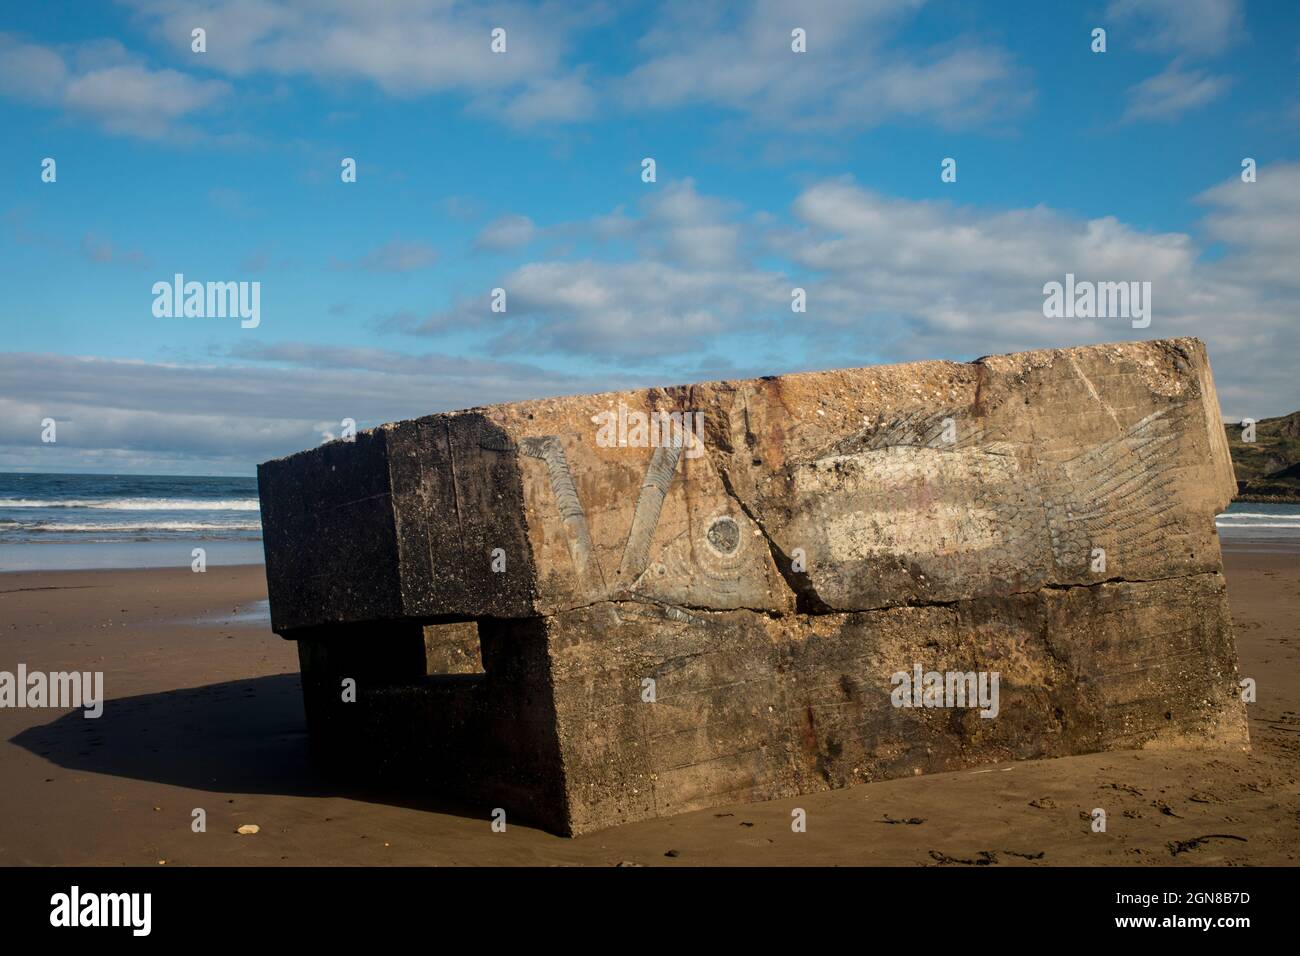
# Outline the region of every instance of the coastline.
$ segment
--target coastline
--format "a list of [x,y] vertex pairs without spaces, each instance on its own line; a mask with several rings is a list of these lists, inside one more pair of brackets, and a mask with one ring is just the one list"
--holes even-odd
[[[103,670],[108,701],[99,721],[66,710],[0,709],[0,764],[10,785],[0,790],[0,865],[91,865],[612,865],[625,861],[649,865],[983,865],[991,865],[1294,864],[1300,856],[1300,748],[1294,743],[1300,727],[1300,563],[1291,555],[1242,549],[1224,542],[1225,566],[1243,676],[1258,680],[1259,702],[1250,706],[1252,752],[1148,750],[1012,763],[971,771],[889,781],[758,804],[731,806],[628,825],[570,841],[512,821],[507,835],[491,833],[488,808],[461,806],[432,795],[369,792],[319,777],[308,762],[295,645],[272,634],[259,605],[267,597],[262,565],[103,571],[28,571],[0,574],[0,671],[24,662],[31,670]],[[795,836],[787,824],[793,806],[806,807],[811,821],[834,821]],[[1085,816],[1096,805],[1111,808],[1108,834],[1092,834]],[[1187,849],[1170,849],[1208,834],[1230,834],[1242,840],[1208,840]],[[191,832],[196,807],[207,811],[207,833]],[[234,834],[246,822],[262,828],[255,837]]]

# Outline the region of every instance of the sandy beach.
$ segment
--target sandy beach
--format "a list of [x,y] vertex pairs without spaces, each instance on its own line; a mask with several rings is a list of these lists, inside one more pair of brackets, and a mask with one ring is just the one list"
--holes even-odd
[[[309,764],[294,645],[273,635],[264,617],[265,577],[259,564],[208,569],[16,572],[0,575],[0,670],[103,670],[107,703],[98,721],[67,710],[0,708],[0,865],[669,865],[938,865],[1295,864],[1300,849],[1300,557],[1239,544],[1224,555],[1242,674],[1257,679],[1259,701],[1249,707],[1252,753],[1158,751],[1122,752],[993,766],[982,770],[890,781],[762,804],[722,807],[566,839],[513,822],[503,834],[491,831],[488,807],[455,805],[432,795],[361,792],[320,778]],[[1107,833],[1092,833],[1087,815],[1096,806],[1108,810]],[[808,811],[807,833],[791,833],[790,810],[799,805]],[[195,808],[206,811],[206,833],[191,830]],[[245,823],[261,828],[255,836],[235,833]]]

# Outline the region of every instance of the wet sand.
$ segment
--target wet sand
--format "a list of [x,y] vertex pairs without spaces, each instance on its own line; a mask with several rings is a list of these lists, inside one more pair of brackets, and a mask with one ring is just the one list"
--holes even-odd
[[[621,827],[572,840],[512,822],[504,834],[491,831],[488,807],[456,805],[436,797],[362,792],[320,778],[308,763],[294,645],[275,636],[259,614],[266,587],[261,566],[168,570],[18,572],[0,575],[0,670],[103,670],[108,701],[98,721],[67,710],[0,709],[0,865],[616,865],[925,865],[1296,864],[1300,852],[1300,555],[1243,549],[1224,554],[1243,676],[1256,678],[1259,701],[1249,707],[1252,753],[1143,751],[997,765],[981,770],[897,780],[760,804],[729,806]],[[1108,810],[1107,833],[1092,833],[1087,814],[1096,806]],[[807,833],[791,833],[790,811],[807,809]],[[207,832],[192,832],[193,809],[206,810]],[[243,823],[259,826],[257,835],[236,835]]]

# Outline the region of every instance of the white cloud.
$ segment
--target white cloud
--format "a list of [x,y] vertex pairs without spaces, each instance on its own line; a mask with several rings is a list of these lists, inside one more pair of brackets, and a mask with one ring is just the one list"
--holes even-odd
[[[1004,51],[973,40],[959,39],[928,49],[910,49],[896,39],[901,24],[923,4],[917,0],[878,0],[864,3],[800,2],[778,0],[713,7],[685,0],[668,4],[641,45],[645,58],[620,84],[624,101],[632,107],[662,108],[711,103],[742,113],[758,124],[799,131],[870,127],[899,116],[925,118],[947,127],[1002,119],[1023,109],[1033,99],[1027,78]],[[806,30],[807,53],[791,51],[791,29]]]
[[[320,443],[320,424],[352,417],[361,427],[479,404],[488,396],[512,401],[562,392],[579,393],[614,387],[611,381],[567,376],[524,363],[489,361],[437,354],[416,355],[288,342],[237,349],[235,364],[168,363],[82,358],[44,354],[0,353],[0,467],[30,468],[37,462],[54,470],[90,468],[96,463],[139,471],[196,473],[251,472],[253,464]],[[40,441],[40,421],[47,416],[58,421],[58,443],[49,446]]]
[[499,114],[509,123],[518,127],[529,127],[545,123],[561,123],[587,119],[596,111],[597,96],[580,74],[545,78],[525,83],[522,87],[506,96],[490,96],[478,99],[476,108]]
[[[236,78],[260,74],[311,76],[321,80],[366,80],[392,96],[409,97],[448,92],[471,95],[477,107],[490,110],[518,126],[585,118],[595,101],[581,70],[570,69],[563,62],[572,33],[600,21],[601,7],[586,3],[496,3],[489,5],[451,0],[434,3],[393,0],[352,3],[321,0],[125,0],[158,39],[188,56],[191,28],[202,24],[210,37],[204,65]],[[506,29],[507,53],[493,53],[490,47],[492,29]]]
[[[1197,201],[1211,210],[1204,221],[1205,232],[1212,239],[1228,244],[1231,254],[1222,261],[1220,268],[1230,270],[1236,281],[1249,285],[1257,295],[1280,295],[1287,291],[1300,293],[1300,256],[1297,249],[1297,225],[1300,221],[1300,163],[1278,163],[1259,167],[1256,183],[1245,183],[1237,176],[1200,194]],[[1294,323],[1300,327],[1300,310],[1296,310]]]
[[475,241],[476,248],[494,251],[517,249],[530,243],[537,236],[537,227],[529,217],[518,215],[509,215],[496,219],[481,230]]
[[[1171,287],[1183,284],[1195,254],[1189,236],[1141,233],[1110,217],[1085,221],[1042,207],[994,212],[937,202],[889,199],[844,179],[814,185],[798,197],[792,210],[799,226],[773,232],[772,245],[806,277],[810,333],[822,338],[823,351],[872,343],[874,348],[898,359],[957,357],[1134,337],[1128,324],[1113,320],[1048,320],[1042,316],[1043,285],[1073,272],[1079,279],[1153,281],[1159,318],[1167,317]],[[1189,334],[1153,323],[1150,336]]]
[[43,106],[61,106],[69,112],[88,117],[108,132],[154,139],[175,135],[192,136],[194,132],[178,128],[176,121],[207,108],[227,95],[230,86],[222,81],[198,79],[171,69],[153,70],[129,60],[124,49],[114,40],[91,41],[66,51],[24,42],[0,33],[0,92],[14,99]]
[[[606,90],[632,110],[715,103],[764,124],[799,130],[870,127],[900,116],[955,126],[1005,120],[1026,106],[1033,98],[1027,75],[1003,49],[964,35],[926,48],[902,41],[901,32],[925,0],[764,0],[716,5],[677,0],[658,6],[637,46],[638,66],[622,76],[592,76],[590,65],[572,62],[580,34],[611,21],[617,8],[598,0],[482,4],[452,0],[435,3],[394,0],[357,4],[323,0],[125,0],[155,39],[188,58],[190,30],[198,23],[208,29],[209,43],[202,65],[234,78],[258,75],[308,76],[327,82],[362,80],[397,98],[449,93],[463,96],[469,108],[522,128],[579,121],[596,116]],[[792,53],[790,33],[795,26],[807,31],[808,53]],[[491,30],[507,29],[508,53],[491,53]]]
[[1129,88],[1123,121],[1150,120],[1167,121],[1214,101],[1225,94],[1234,81],[1230,75],[1213,73],[1187,65],[1193,58],[1218,56],[1245,37],[1243,8],[1239,0],[1112,0],[1105,14],[1120,24],[1112,33],[1134,47],[1174,54],[1173,58],[1162,71]]
[[[1290,369],[1300,349],[1300,288],[1294,272],[1294,222],[1300,207],[1300,164],[1261,167],[1258,184],[1231,181],[1204,193],[1200,200],[1215,208],[1203,225],[1208,238],[1230,244],[1219,258],[1204,256],[1204,245],[1188,234],[1143,232],[1110,217],[1083,221],[1043,207],[995,213],[937,203],[887,199],[846,181],[818,184],[800,195],[793,210],[802,226],[773,238],[784,254],[816,276],[809,289],[809,316],[843,340],[873,336],[899,358],[958,356],[1114,340],[1196,335],[1208,342],[1225,410],[1256,409],[1256,417],[1300,407],[1300,390]],[[1136,331],[1123,319],[1057,320],[1042,317],[1042,285],[1068,273],[1096,281],[1151,281],[1154,317],[1150,328]]]
[[1232,84],[1232,78],[1225,75],[1213,75],[1202,70],[1188,69],[1176,60],[1162,72],[1146,79],[1130,88],[1128,92],[1129,100],[1124,116],[1125,120],[1151,119],[1172,120],[1188,111],[1205,105],[1223,95]]
[[0,33],[0,93],[12,98],[43,105],[58,103],[67,79],[68,69],[61,55],[47,47],[23,42],[10,34]]
[[110,67],[85,73],[72,79],[65,87],[63,101],[66,108],[93,116],[108,132],[133,134],[153,138],[165,136],[175,119],[205,107],[226,94],[228,86],[220,81],[200,81],[170,69],[154,71],[135,65]]
[[770,312],[789,299],[789,292],[775,276],[758,270],[706,269],[675,266],[660,262],[604,262],[585,260],[574,262],[529,263],[502,280],[510,295],[510,327],[496,339],[496,349],[512,352],[555,352],[632,359],[679,355],[699,350],[701,342],[740,326],[757,310]]
[[[690,182],[666,183],[632,215],[622,212],[544,229],[544,236],[611,241],[607,254],[537,260],[515,267],[492,283],[508,290],[508,313],[490,314],[487,296],[461,301],[423,320],[407,315],[391,319],[389,327],[424,335],[478,327],[498,354],[560,353],[662,368],[685,356],[725,352],[737,338],[764,346],[775,362],[766,373],[888,359],[971,358],[982,354],[1140,338],[1199,336],[1209,343],[1225,411],[1251,409],[1257,417],[1300,407],[1300,387],[1291,368],[1300,347],[1300,270],[1295,269],[1294,222],[1300,219],[1300,164],[1261,166],[1257,184],[1229,181],[1198,196],[1209,209],[1200,234],[1143,231],[1112,216],[1084,219],[1043,206],[1004,210],[886,197],[844,178],[811,184],[798,195],[784,220],[699,194]],[[1125,319],[1048,319],[1043,316],[1043,285],[1071,273],[1080,280],[1151,282],[1152,324],[1137,330]],[[790,289],[807,289],[808,314],[790,314]]]
[[1243,5],[1239,0],[1112,0],[1106,11],[1106,15],[1125,24],[1127,35],[1134,38],[1136,45],[1151,49],[1180,54],[1214,55],[1222,52],[1241,40],[1244,35]]
[[561,249],[582,241],[615,248],[624,261],[582,260],[531,262],[512,271],[495,283],[507,290],[507,313],[491,314],[487,296],[460,299],[449,308],[422,319],[409,312],[391,316],[381,324],[386,329],[429,335],[490,325],[501,330],[491,346],[498,352],[560,352],[642,359],[682,353],[703,337],[722,334],[746,322],[746,316],[771,312],[789,301],[789,288],[774,275],[749,264],[743,209],[736,203],[700,194],[691,180],[665,183],[639,204],[640,216],[628,216],[621,209],[591,219],[539,229],[523,217],[505,217],[481,233],[500,242],[503,235],[553,241]]

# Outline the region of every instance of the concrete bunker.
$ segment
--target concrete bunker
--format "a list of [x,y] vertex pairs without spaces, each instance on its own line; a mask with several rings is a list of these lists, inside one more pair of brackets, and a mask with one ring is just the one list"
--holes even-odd
[[[1233,496],[1234,480],[1204,345],[1192,338],[991,356],[969,363],[927,362],[542,400],[442,414],[385,425],[258,468],[273,629],[298,643],[312,747],[337,773],[450,792],[570,835],[647,817],[1001,761],[1151,746],[1248,746],[1214,517]],[[996,708],[898,706],[891,675],[924,672],[999,676]],[[644,417],[691,413],[690,443],[603,439],[629,408]]]

